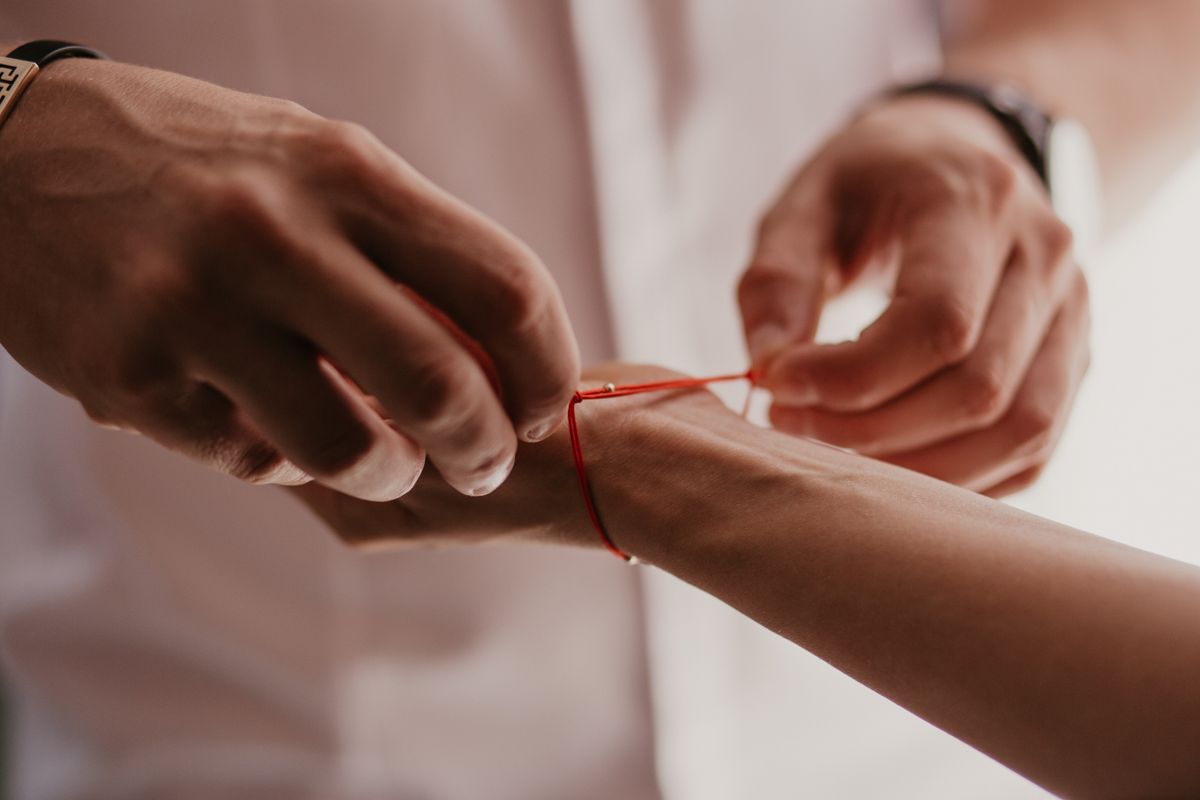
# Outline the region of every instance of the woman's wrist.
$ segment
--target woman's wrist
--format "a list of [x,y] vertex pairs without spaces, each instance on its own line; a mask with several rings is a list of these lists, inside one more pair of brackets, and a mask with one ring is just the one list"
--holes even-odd
[[[716,558],[747,534],[746,516],[755,516],[757,526],[772,517],[772,508],[791,506],[828,478],[827,455],[847,456],[822,445],[758,428],[738,418],[706,391],[647,399],[635,398],[590,404],[580,412],[581,437],[593,495],[601,520],[616,545],[645,562],[671,569],[696,559]],[[581,498],[572,531],[599,545],[599,538],[588,523]]]
[[[598,399],[575,406],[579,437],[591,495],[606,534],[623,551],[693,581],[702,581],[710,565],[758,557],[753,544],[762,537],[790,536],[798,517],[811,518],[812,508],[829,505],[838,485],[846,482],[864,461],[828,447],[749,425],[708,391],[692,389]],[[549,439],[521,447],[513,474],[499,490],[485,497],[463,498],[430,470],[410,493],[395,503],[366,503],[321,487],[306,486],[295,491],[345,541],[357,544],[468,542],[498,539],[517,539],[603,549],[602,537],[589,518],[572,455],[570,436],[565,426]],[[601,382],[636,384],[680,377],[656,368],[611,365],[600,370]]]

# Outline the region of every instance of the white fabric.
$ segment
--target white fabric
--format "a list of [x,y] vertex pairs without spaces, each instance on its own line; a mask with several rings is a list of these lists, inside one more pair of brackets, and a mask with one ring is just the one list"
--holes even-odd
[[[191,796],[398,798],[647,798],[656,796],[655,758],[667,798],[877,796],[883,771],[890,797],[1019,797],[1031,791],[1007,772],[671,578],[630,570],[602,555],[518,547],[362,556],[346,552],[280,492],[239,486],[128,436],[95,429],[77,409],[6,360],[0,365],[0,647],[18,690],[17,800]],[[589,362],[614,355],[700,372],[738,367],[744,361],[732,292],[758,214],[794,167],[861,98],[887,81],[917,20],[904,3],[696,0],[523,0],[230,0],[202,5],[175,0],[20,0],[7,4],[8,38],[55,37],[85,41],[116,56],[298,101],[320,113],[363,122],[435,181],[494,216],[532,244],[556,273]]]

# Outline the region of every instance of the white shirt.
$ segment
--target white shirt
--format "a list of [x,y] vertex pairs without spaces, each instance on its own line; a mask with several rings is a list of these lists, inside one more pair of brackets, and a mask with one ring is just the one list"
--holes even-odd
[[[923,796],[985,774],[1002,797],[1026,790],[1003,771],[672,578],[631,570],[604,555],[523,546],[363,555],[346,550],[281,491],[237,485],[132,436],[103,430],[5,357],[0,366],[0,645],[16,693],[16,800],[147,797],[521,799],[659,797],[686,798],[861,796],[865,769],[903,764],[892,796]],[[537,249],[561,285],[587,362],[618,356],[698,372],[734,369],[745,364],[732,291],[758,215],[794,169],[862,98],[891,80],[920,26],[905,3],[686,0],[227,0],[203,4],[161,0],[17,0],[0,11],[0,39],[59,38],[86,42],[117,57],[297,101],[320,113],[361,122],[437,183],[496,218]]]

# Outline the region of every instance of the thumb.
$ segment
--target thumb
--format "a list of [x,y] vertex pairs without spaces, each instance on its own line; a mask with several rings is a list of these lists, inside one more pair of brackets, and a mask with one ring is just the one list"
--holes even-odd
[[764,221],[760,229],[753,256],[739,283],[738,298],[747,345],[754,369],[764,369],[782,349],[792,344],[811,341],[814,337],[829,282],[835,275],[824,214],[803,214],[793,210],[784,217],[773,211]]

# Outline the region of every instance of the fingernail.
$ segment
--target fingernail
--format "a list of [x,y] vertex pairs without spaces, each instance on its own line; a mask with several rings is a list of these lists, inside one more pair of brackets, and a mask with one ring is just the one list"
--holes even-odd
[[531,443],[539,442],[544,440],[554,433],[560,425],[561,420],[556,419],[549,422],[539,424],[531,427],[521,436],[522,440]]
[[422,458],[420,463],[415,470],[398,473],[398,478],[386,489],[386,493],[391,495],[390,500],[396,500],[406,495],[414,489],[420,478],[424,469],[424,458],[422,453]]
[[394,447],[373,447],[366,458],[359,462],[348,475],[337,481],[333,488],[358,498],[372,502],[392,502],[404,496],[414,488],[421,476],[425,463],[425,454],[419,447],[406,442],[407,446]]
[[497,468],[489,472],[478,481],[476,485],[468,490],[469,496],[482,496],[490,494],[500,487],[510,475],[515,463],[515,454]]
[[748,341],[748,347],[752,362],[757,364],[779,351],[788,343],[789,337],[785,328],[777,323],[766,323],[755,329],[751,334]]
[[302,485],[310,482],[314,479],[308,474],[290,461],[284,461],[280,466],[275,478],[274,483],[281,485]]

